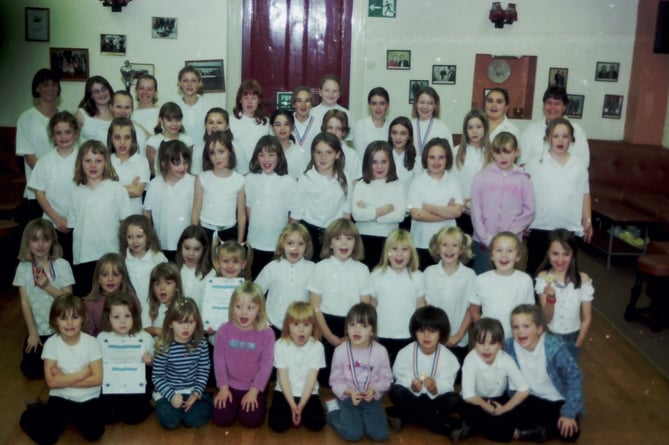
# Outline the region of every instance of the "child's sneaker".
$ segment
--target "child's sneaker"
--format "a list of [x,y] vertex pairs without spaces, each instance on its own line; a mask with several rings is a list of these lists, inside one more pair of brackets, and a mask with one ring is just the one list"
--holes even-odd
[[402,431],[403,424],[402,420],[397,414],[395,407],[387,407],[385,410],[390,425],[393,431],[398,432]]
[[450,437],[451,440],[454,444],[459,442],[459,441],[467,439],[469,436],[469,429],[468,425],[464,422],[462,422],[462,426],[459,428],[455,429],[451,432]]
[[331,398],[333,399],[326,400],[324,403],[325,409],[327,413],[329,413],[335,411],[339,409],[338,403],[336,398]]

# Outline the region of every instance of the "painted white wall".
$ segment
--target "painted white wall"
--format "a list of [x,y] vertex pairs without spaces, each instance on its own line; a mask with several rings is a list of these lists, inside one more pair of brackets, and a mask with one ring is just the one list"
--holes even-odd
[[[580,122],[590,137],[615,140],[623,138],[625,113],[620,120],[601,118],[604,94],[619,94],[627,97],[633,48],[638,0],[583,1],[579,0],[516,0],[520,20],[497,30],[488,20],[490,0],[397,0],[397,19],[370,18],[365,15],[369,0],[354,0],[350,107],[354,118],[366,115],[366,95],[371,88],[382,84],[391,94],[391,116],[409,114],[408,89],[410,79],[429,79],[432,64],[457,64],[457,85],[435,85],[442,99],[442,117],[455,132],[460,132],[463,117],[471,106],[475,53],[499,55],[538,55],[533,119],[541,118],[541,97],[547,84],[549,67],[568,67],[568,93],[585,95],[584,115]],[[89,47],[91,73],[105,76],[116,89],[124,85],[118,69],[125,59],[138,63],[153,63],[159,84],[159,96],[162,103],[177,96],[176,75],[186,59],[225,59],[226,90],[232,94],[208,93],[210,101],[232,109],[235,91],[241,79],[241,0],[198,0],[194,2],[179,0],[134,0],[120,13],[113,13],[97,0],[14,0],[0,5],[0,19],[4,28],[4,41],[0,47],[3,87],[3,106],[0,112],[0,125],[14,126],[20,113],[31,106],[30,83],[34,71],[48,64],[48,47]],[[51,41],[47,43],[24,41],[24,6],[51,8]],[[127,52],[126,57],[101,55],[99,49],[99,33],[127,34]],[[151,16],[178,17],[178,39],[152,39],[150,31]],[[389,71],[384,67],[387,49],[412,50],[412,68],[408,71]],[[61,108],[74,110],[83,95],[83,82],[63,82]],[[596,61],[620,62],[619,82],[594,82]],[[530,121],[515,121],[522,128]]]

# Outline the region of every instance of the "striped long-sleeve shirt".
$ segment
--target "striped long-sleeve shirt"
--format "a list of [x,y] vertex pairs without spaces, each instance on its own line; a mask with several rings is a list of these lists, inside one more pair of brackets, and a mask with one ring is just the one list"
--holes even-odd
[[202,395],[207,382],[210,366],[207,343],[204,337],[196,349],[189,351],[185,344],[173,342],[166,353],[156,353],[154,361],[152,380],[155,386],[154,399],[164,398],[169,401],[177,394],[189,395],[193,393]]

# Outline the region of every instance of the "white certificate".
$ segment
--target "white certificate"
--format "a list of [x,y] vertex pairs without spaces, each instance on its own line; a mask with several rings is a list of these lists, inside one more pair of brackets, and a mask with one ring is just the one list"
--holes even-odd
[[145,364],[142,359],[143,353],[149,349],[144,343],[146,339],[135,337],[119,337],[115,338],[105,338],[101,343],[103,362],[103,378],[102,393],[107,394],[127,394],[144,393],[146,389],[146,377]]
[[205,290],[202,305],[202,317],[205,330],[211,329],[216,330],[229,319],[229,305],[232,294],[236,287],[244,282],[244,278],[235,278],[213,277],[206,280]]

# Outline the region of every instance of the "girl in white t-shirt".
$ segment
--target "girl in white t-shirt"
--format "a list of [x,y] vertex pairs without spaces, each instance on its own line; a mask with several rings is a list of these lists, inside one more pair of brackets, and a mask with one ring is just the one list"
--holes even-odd
[[388,351],[391,365],[399,350],[411,342],[411,334],[407,328],[411,316],[417,307],[425,306],[425,289],[423,275],[418,269],[418,256],[409,232],[402,229],[396,229],[391,232],[386,239],[381,258],[371,274],[372,290],[372,302],[376,307],[378,319],[378,340]]
[[434,234],[444,227],[456,227],[455,220],[462,214],[463,201],[459,185],[454,176],[450,173],[453,163],[453,156],[448,140],[441,138],[434,138],[427,143],[422,154],[422,165],[425,171],[415,178],[411,184],[407,200],[412,220],[411,225],[411,233],[417,246],[422,270],[433,262],[428,250],[430,240]]
[[195,141],[202,140],[204,135],[203,129],[201,124],[204,120],[207,111],[210,107],[206,102],[202,94],[203,86],[202,75],[198,69],[191,65],[186,65],[178,72],[178,85],[182,96],[178,102],[183,112],[183,123],[186,133]]
[[246,79],[240,86],[237,91],[235,106],[233,110],[233,117],[230,122],[230,130],[234,136],[236,152],[239,161],[237,165],[237,171],[241,174],[246,174],[248,171],[249,163],[252,157],[252,153],[257,142],[261,137],[269,133],[269,127],[262,86],[255,79]]
[[160,248],[160,242],[150,221],[145,215],[131,215],[122,222],[120,230],[120,253],[124,257],[130,280],[142,305],[147,299],[150,285],[149,277],[154,266],[168,261]]
[[308,163],[308,156],[311,145],[314,138],[320,131],[320,127],[321,121],[318,121],[311,113],[313,101],[313,95],[311,89],[306,86],[300,86],[294,89],[291,99],[291,105],[294,110],[294,121],[293,134],[295,141],[295,145],[305,153]]
[[131,205],[133,214],[142,214],[142,197],[146,186],[150,180],[150,168],[146,157],[140,154],[137,139],[137,135],[135,127],[130,119],[121,117],[113,119],[110,125],[107,138],[107,145],[111,152],[112,150],[111,161],[119,177],[119,181],[126,189],[130,198]]
[[[128,293],[118,292],[106,300],[102,318],[101,332],[96,336],[101,348],[104,368],[119,365],[138,368],[145,375],[147,366],[152,364],[153,359],[154,343],[153,339],[146,331],[142,330],[140,308],[136,306],[134,299]],[[139,424],[147,418],[153,410],[149,402],[151,394],[147,392],[146,380],[142,387],[127,388],[128,392],[118,393],[104,393],[101,397],[101,403],[103,411],[103,419],[107,424],[119,421],[131,425]],[[115,351],[104,346],[108,343],[121,347],[126,346],[133,351],[135,361],[123,363],[115,362]],[[105,371],[103,375],[103,385],[113,382],[111,378]]]
[[591,278],[584,272],[579,271],[577,259],[578,247],[575,235],[564,229],[556,229],[548,233],[548,246],[545,258],[539,267],[535,287],[546,323],[551,332],[563,338],[569,350],[577,362],[582,347],[587,337],[592,317],[592,303],[594,290]]
[[237,159],[229,135],[219,130],[208,137],[206,144],[207,152],[204,158],[203,171],[196,179],[191,223],[200,225],[212,236],[215,232],[223,240],[234,239],[241,243],[244,239],[247,219],[245,202],[244,177],[235,171]]
[[274,365],[277,371],[277,382],[268,417],[268,425],[273,431],[281,433],[293,426],[303,426],[311,431],[318,431],[325,426],[325,418],[319,397],[319,388],[317,377],[320,368],[325,367],[325,357],[313,308],[307,302],[295,301],[286,310],[280,339],[276,341],[274,349]]
[[302,224],[291,222],[284,227],[277,241],[274,260],[270,262],[262,269],[255,282],[267,295],[266,307],[268,319],[277,336],[280,334],[279,328],[282,322],[282,318],[291,302],[296,301],[309,302],[309,294],[307,288],[307,283],[313,272],[315,264],[311,260],[313,253],[313,248],[309,232]]
[[429,86],[424,86],[416,92],[412,110],[413,124],[413,130],[415,143],[418,153],[422,153],[429,141],[435,138],[442,138],[448,141],[449,147],[453,147],[453,140],[452,133],[449,127],[439,118],[440,114],[440,99],[439,95],[435,89]]
[[173,263],[161,263],[154,267],[150,276],[150,284],[151,288],[147,302],[142,305],[142,328],[154,338],[163,336],[163,324],[165,319],[165,315],[172,302],[176,299],[184,297],[179,271]]
[[219,107],[214,107],[209,110],[206,115],[204,121],[204,133],[203,140],[198,142],[193,146],[192,159],[190,167],[191,174],[198,175],[203,171],[203,166],[204,160],[208,157],[207,153],[208,149],[206,145],[207,139],[210,135],[217,131],[226,132],[232,141],[232,134],[229,129],[229,115],[227,111]]
[[135,87],[137,102],[137,106],[132,113],[131,117],[133,121],[137,123],[137,131],[143,131],[147,138],[154,134],[154,130],[158,122],[159,108],[155,105],[158,101],[157,93],[158,87],[156,77],[147,73],[139,76]]
[[281,109],[277,109],[270,115],[270,122],[274,134],[279,140],[285,156],[288,168],[288,173],[297,180],[302,174],[308,161],[306,153],[300,145],[295,144],[294,132],[295,124],[295,119],[293,115],[289,110]]
[[21,304],[21,309],[28,333],[24,343],[23,352],[20,368],[24,375],[30,379],[38,379],[43,378],[44,367],[41,357],[43,344],[54,331],[49,324],[48,315],[54,298],[67,293],[71,293],[74,280],[70,264],[62,258],[62,249],[58,241],[54,227],[49,221],[39,218],[29,222],[23,232],[18,257],[19,261],[13,283],[18,288]]
[[406,198],[403,186],[397,179],[391,145],[383,140],[371,142],[366,149],[363,161],[363,178],[354,185],[353,196],[352,215],[359,229],[365,248],[365,256],[364,263],[371,268],[377,264],[386,238],[391,231],[398,228],[399,223],[403,220],[406,208]]
[[282,230],[289,220],[289,210],[296,193],[296,182],[288,173],[287,162],[279,140],[274,136],[267,135],[260,138],[255,148],[249,167],[249,173],[245,178],[246,210],[249,223],[248,240],[253,248],[253,259],[252,276],[258,276],[263,267],[272,260],[277,240]]
[[430,243],[430,252],[434,260],[439,263],[427,267],[423,274],[425,281],[425,296],[428,304],[441,308],[447,313],[451,324],[451,332],[445,344],[458,359],[460,365],[468,351],[468,332],[471,322],[471,317],[469,313],[469,300],[476,292],[476,276],[473,270],[465,265],[472,258],[472,238],[457,227],[445,227],[433,236]]
[[71,422],[87,441],[92,442],[97,441],[105,431],[104,421],[99,399],[103,375],[103,367],[100,348],[95,338],[83,332],[82,327],[86,319],[86,309],[81,298],[69,294],[65,294],[55,299],[49,314],[49,323],[52,329],[57,332],[46,341],[43,352],[45,381],[49,389],[49,398],[45,405],[32,405],[21,415],[20,426],[35,443],[56,443],[67,424]]
[[474,176],[483,168],[486,153],[490,144],[489,138],[488,121],[484,113],[477,109],[473,109],[467,113],[463,121],[462,138],[456,154],[453,173],[458,181],[464,201],[463,213],[457,221],[458,226],[467,234],[472,235],[473,229],[470,214],[471,188]]
[[96,262],[103,254],[110,252],[119,252],[119,242],[118,233],[120,222],[132,213],[128,194],[126,190],[118,181],[118,177],[111,162],[110,152],[102,142],[95,140],[89,140],[80,147],[75,164],[74,181],[77,186],[72,192],[67,220],[68,226],[73,228],[73,261],[77,282],[74,293],[81,296],[86,294],[90,289],[92,273]]
[[159,149],[163,142],[177,140],[182,141],[191,152],[193,144],[192,138],[185,132],[185,128],[182,123],[183,121],[183,112],[179,105],[173,102],[167,102],[161,106],[158,118],[158,123],[154,129],[155,134],[148,139],[146,147],[146,154],[151,171],[151,175],[155,176],[157,172],[161,170],[159,155]]
[[210,247],[211,243],[206,232],[202,227],[195,225],[189,225],[182,233],[177,244],[177,251],[175,257],[175,263],[180,272],[185,297],[192,298],[201,310],[205,289],[206,279],[215,275],[215,271],[212,269],[210,257]]

